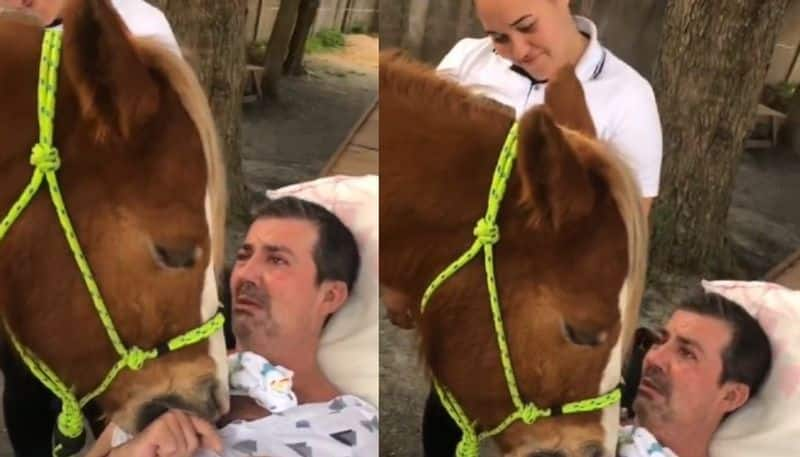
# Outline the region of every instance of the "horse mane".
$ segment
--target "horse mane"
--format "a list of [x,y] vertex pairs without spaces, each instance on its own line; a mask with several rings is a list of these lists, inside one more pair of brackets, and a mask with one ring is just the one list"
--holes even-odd
[[216,273],[221,274],[224,258],[225,232],[225,222],[227,203],[225,165],[219,140],[211,111],[204,90],[191,66],[183,59],[155,38],[134,38],[132,41],[148,64],[163,75],[172,86],[197,129],[200,137],[207,167],[207,185],[206,208],[208,214],[211,257]]
[[465,88],[437,74],[433,68],[410,58],[400,50],[382,51],[380,58],[379,86],[382,98],[385,92],[396,94],[391,103],[403,103],[412,104],[414,100],[426,100],[426,104],[436,107],[436,112],[445,116],[450,113],[457,118],[482,123],[493,117],[513,118],[514,114],[512,109],[493,100],[470,92]]
[[609,184],[609,188],[625,225],[627,234],[628,270],[620,294],[623,305],[623,314],[622,318],[625,325],[621,330],[622,352],[623,360],[627,360],[633,342],[633,338],[638,322],[639,310],[645,287],[649,239],[649,226],[642,209],[641,196],[641,191],[632,171],[619,154],[613,151],[610,145],[604,144],[606,153],[601,155],[608,165],[604,167],[603,172]]

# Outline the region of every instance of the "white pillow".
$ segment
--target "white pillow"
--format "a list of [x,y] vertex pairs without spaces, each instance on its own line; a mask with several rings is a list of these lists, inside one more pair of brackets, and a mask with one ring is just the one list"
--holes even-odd
[[739,304],[757,319],[769,337],[773,353],[772,368],[760,392],[726,420],[712,438],[710,457],[747,457],[758,456],[781,457],[800,457],[800,344],[800,291],[794,291],[773,283],[733,281],[703,281],[703,287],[708,291],[717,293]]
[[332,382],[344,392],[358,396],[378,407],[378,344],[379,334],[378,325],[379,313],[378,290],[378,177],[373,174],[360,177],[334,176],[301,183],[266,192],[268,198],[273,199],[285,196],[293,196],[317,203],[334,213],[352,232],[357,242],[361,258],[361,268],[349,300],[333,317],[323,333],[319,355],[320,364]]

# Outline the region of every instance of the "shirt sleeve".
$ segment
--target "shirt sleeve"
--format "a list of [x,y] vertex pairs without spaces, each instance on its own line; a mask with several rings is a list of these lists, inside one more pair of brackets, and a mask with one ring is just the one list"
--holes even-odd
[[649,198],[656,197],[659,193],[663,143],[661,124],[655,97],[652,89],[646,82],[642,89],[633,94],[628,104],[628,108],[623,112],[616,129],[609,139],[609,143],[621,155],[633,172],[637,180],[643,196]]

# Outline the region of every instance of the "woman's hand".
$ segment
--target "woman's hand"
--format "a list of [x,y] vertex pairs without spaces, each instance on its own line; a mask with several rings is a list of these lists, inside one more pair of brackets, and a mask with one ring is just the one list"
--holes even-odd
[[222,443],[213,425],[203,420],[178,410],[171,410],[160,417],[132,440],[111,450],[109,457],[191,457],[200,448],[212,450],[219,454],[222,454]]

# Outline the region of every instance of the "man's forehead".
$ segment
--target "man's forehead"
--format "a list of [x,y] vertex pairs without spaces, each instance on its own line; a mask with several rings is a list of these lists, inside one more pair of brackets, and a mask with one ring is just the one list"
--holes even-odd
[[311,221],[295,218],[283,218],[266,217],[255,220],[251,225],[246,236],[245,243],[250,245],[257,246],[268,244],[275,245],[283,245],[291,248],[307,250],[310,251],[316,243],[318,236],[318,228]]
[[727,346],[730,340],[732,333],[730,325],[726,322],[716,317],[679,309],[672,314],[665,327],[671,334],[677,336],[694,341],[701,345],[705,349],[721,349]]

